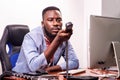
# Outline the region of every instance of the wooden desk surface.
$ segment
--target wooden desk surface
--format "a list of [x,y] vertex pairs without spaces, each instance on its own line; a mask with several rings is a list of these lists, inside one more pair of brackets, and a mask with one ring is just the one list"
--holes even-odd
[[[72,76],[94,76],[99,77],[99,80],[120,80],[120,79],[117,79],[113,77],[107,77],[107,78],[104,76],[101,75],[110,74],[117,74],[117,71],[107,71],[103,70],[91,69],[86,69],[86,71],[82,73],[75,74]],[[5,80],[27,80],[27,79],[15,77],[16,76],[11,76],[13,77],[5,77]],[[56,76],[60,77],[59,78],[59,80],[67,80],[62,76],[64,75],[59,75],[59,72],[52,72],[49,74]],[[103,77],[100,77],[101,76]]]

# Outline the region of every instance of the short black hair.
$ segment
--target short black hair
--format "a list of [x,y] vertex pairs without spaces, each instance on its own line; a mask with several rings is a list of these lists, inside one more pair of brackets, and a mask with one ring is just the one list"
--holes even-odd
[[50,7],[45,7],[47,8],[43,9],[42,14],[42,19],[44,15],[47,11],[52,10],[58,10],[61,14],[61,12],[59,8],[54,6],[48,6]]

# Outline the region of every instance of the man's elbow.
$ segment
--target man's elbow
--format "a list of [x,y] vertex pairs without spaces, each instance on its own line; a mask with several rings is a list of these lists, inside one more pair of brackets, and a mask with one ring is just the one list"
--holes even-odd
[[75,69],[78,69],[79,67],[79,60],[78,62],[77,60]]

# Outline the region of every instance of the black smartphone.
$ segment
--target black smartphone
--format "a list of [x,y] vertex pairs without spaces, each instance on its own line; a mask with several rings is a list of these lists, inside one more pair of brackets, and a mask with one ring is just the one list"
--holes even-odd
[[69,23],[66,23],[65,27],[66,25],[66,30],[65,28],[66,32],[70,32],[71,31],[73,26],[72,22],[67,22]]

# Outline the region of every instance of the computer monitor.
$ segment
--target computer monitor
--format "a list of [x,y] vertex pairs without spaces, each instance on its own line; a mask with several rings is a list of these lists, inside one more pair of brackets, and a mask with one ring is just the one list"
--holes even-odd
[[116,64],[114,52],[113,46],[112,42],[115,41],[120,41],[120,18],[116,18],[108,17],[101,16],[91,15],[90,18],[90,22],[89,35],[89,39],[88,54],[89,52],[88,59],[88,63],[89,61],[88,67],[91,68],[108,68],[112,66],[116,66]]

